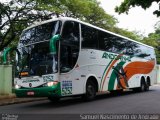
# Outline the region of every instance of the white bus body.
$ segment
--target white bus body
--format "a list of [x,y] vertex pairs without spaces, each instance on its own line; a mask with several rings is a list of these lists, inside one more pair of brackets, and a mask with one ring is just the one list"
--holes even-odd
[[[17,48],[19,51],[21,58],[31,62],[27,64],[21,60],[21,65],[25,64],[18,73],[19,76],[15,78],[15,92],[18,97],[47,97],[51,100],[66,96],[82,95],[89,100],[94,98],[96,93],[101,93],[109,91],[126,89],[129,88],[136,90],[147,91],[150,85],[153,85],[154,81],[156,78],[156,59],[154,49],[153,47],[134,41],[130,39],[105,30],[75,19],[62,17],[63,18],[58,18],[41,23],[25,29],[21,37],[19,45]],[[44,56],[49,54],[49,43],[51,36],[49,40],[37,41],[41,38],[38,36],[45,36],[45,31],[42,35],[38,31],[37,34],[36,40],[30,41],[34,28],[40,31],[43,29],[43,25],[54,22],[56,21],[60,21],[53,24],[54,26],[54,35],[52,31],[52,36],[58,34],[62,37],[58,40],[57,51],[56,56],[57,54],[56,62],[54,61],[57,66],[57,72],[53,73],[52,71],[53,67],[53,60],[51,65],[48,61],[50,60],[48,56]],[[42,60],[34,63],[34,57],[32,58],[34,53],[40,54],[47,53],[40,58],[44,57],[46,61]],[[73,33],[70,35],[73,37],[71,41],[67,36],[70,28]],[[31,56],[25,58],[26,52]],[[17,67],[20,69],[20,66]]]

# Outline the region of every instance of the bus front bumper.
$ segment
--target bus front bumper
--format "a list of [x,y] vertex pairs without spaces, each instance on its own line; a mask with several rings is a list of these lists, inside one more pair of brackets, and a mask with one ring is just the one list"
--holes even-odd
[[60,85],[56,86],[48,87],[32,88],[26,88],[14,89],[15,93],[17,97],[60,97],[61,95]]

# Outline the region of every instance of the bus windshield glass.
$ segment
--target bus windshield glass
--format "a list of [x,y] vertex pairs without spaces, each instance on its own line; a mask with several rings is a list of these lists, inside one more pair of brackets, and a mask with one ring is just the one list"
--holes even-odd
[[16,76],[18,76],[18,75],[22,77],[25,76],[39,76],[47,74],[51,74],[57,72],[57,67],[56,67],[52,65],[57,65],[57,55],[50,54],[49,43],[49,41],[51,38],[53,36],[60,33],[61,22],[59,21],[55,21],[53,22],[52,22],[40,25],[26,30],[22,33],[18,46],[18,50],[20,54],[20,56],[17,55],[16,60],[17,65],[16,70]]

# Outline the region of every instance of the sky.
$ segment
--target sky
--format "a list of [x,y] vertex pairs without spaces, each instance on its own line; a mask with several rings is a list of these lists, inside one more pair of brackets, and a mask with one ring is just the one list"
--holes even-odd
[[107,13],[114,16],[114,17],[118,19],[119,23],[116,25],[120,28],[128,29],[130,31],[135,31],[139,32],[145,36],[147,36],[149,33],[154,32],[154,26],[156,23],[156,22],[160,21],[160,16],[158,19],[155,14],[154,16],[152,12],[159,8],[157,3],[153,3],[151,7],[150,8],[145,10],[140,7],[135,7],[130,9],[128,15],[124,13],[119,15],[114,11],[115,7],[120,5],[123,0],[99,0],[101,3],[101,5],[106,12]]

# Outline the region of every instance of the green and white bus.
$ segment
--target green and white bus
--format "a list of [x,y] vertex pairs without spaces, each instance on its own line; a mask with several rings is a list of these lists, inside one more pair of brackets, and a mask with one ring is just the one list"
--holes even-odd
[[14,80],[15,88],[15,92],[18,97],[48,97],[51,101],[58,100],[63,97],[71,96],[75,96],[79,95],[84,97],[86,100],[90,100],[94,99],[97,93],[105,93],[109,91],[128,89],[143,91],[149,90],[149,86],[151,86],[156,78],[156,60],[154,48],[150,46],[141,43],[92,25],[81,21],[76,19],[65,17],[60,17],[54,19],[39,23],[28,28],[24,30],[20,38],[16,51],[16,76]]

